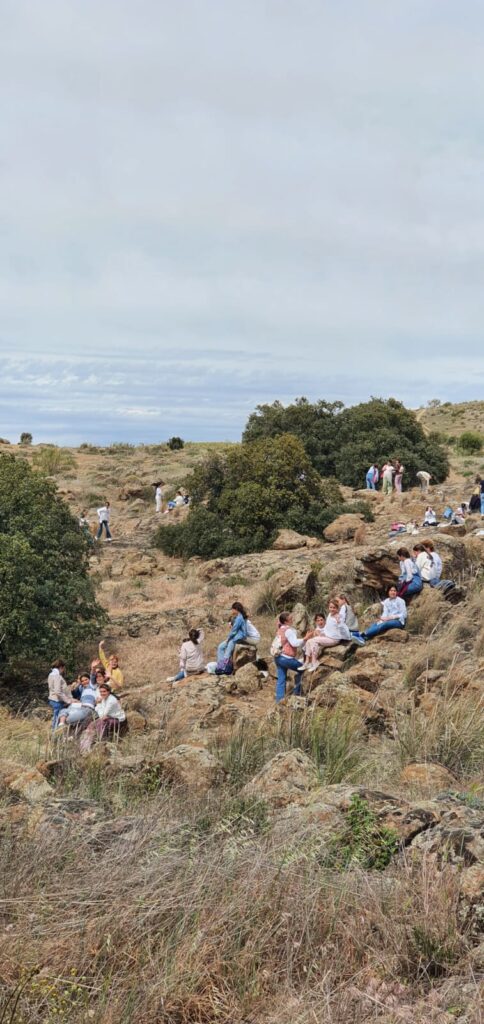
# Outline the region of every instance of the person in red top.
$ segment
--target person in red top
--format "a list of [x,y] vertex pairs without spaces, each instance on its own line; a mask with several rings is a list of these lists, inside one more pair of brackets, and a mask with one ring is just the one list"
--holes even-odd
[[275,657],[275,662],[277,669],[277,677],[275,698],[277,704],[285,698],[287,674],[291,670],[295,672],[294,695],[300,695],[301,689],[302,673],[305,669],[303,662],[297,658],[298,649],[303,647],[305,640],[297,636],[297,632],[293,626],[293,616],[288,612],[284,612],[279,616],[277,633],[281,643],[281,650]]

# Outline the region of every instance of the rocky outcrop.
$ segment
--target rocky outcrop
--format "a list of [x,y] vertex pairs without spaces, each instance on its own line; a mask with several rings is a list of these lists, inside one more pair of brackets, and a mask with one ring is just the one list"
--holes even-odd
[[159,772],[161,777],[165,778],[174,783],[185,786],[199,793],[205,792],[224,781],[225,777],[225,772],[221,762],[203,747],[182,744],[157,757],[156,762],[151,762],[151,767]]
[[318,776],[315,764],[302,750],[297,749],[275,755],[243,789],[242,794],[245,798],[262,800],[266,802],[273,808],[282,807],[307,795],[318,783]]
[[45,777],[37,768],[32,768],[9,761],[2,761],[0,765],[0,789],[7,798],[25,801],[29,804],[38,804],[54,795],[54,790]]
[[290,529],[280,529],[272,546],[274,550],[279,550],[284,551],[289,550],[293,550],[306,547],[311,548],[320,546],[320,542],[317,538],[299,534],[298,532]]
[[380,548],[361,555],[355,567],[355,580],[358,585],[367,587],[385,594],[390,585],[395,584],[399,574],[399,561],[395,553],[385,548]]
[[353,513],[347,513],[339,516],[323,530],[325,540],[331,543],[345,541],[353,538],[363,522],[362,515]]

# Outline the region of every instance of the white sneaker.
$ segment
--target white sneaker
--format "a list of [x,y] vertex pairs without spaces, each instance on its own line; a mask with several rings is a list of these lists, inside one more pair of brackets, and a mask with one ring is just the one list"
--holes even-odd
[[319,666],[316,664],[309,664],[311,665],[307,666],[307,671],[311,673],[315,671],[316,671]]
[[166,682],[170,682],[172,683],[176,680],[176,676],[172,676],[170,677],[166,677]]
[[300,673],[309,669],[311,667],[309,666],[305,664],[304,663],[301,667],[293,671],[297,671],[297,673]]

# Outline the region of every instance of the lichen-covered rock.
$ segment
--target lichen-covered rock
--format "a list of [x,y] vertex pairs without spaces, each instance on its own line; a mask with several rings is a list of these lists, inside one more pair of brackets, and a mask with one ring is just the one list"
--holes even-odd
[[248,665],[254,665],[257,658],[257,648],[251,645],[240,644],[236,644],[233,655],[233,665],[234,671],[237,675],[240,674],[241,669]]
[[238,670],[235,678],[229,676],[229,681],[234,683],[236,690],[242,694],[250,694],[258,692],[262,687],[262,678],[254,663],[248,663]]
[[159,771],[161,776],[166,778],[170,781],[187,787],[199,793],[205,792],[224,781],[225,772],[221,762],[203,747],[186,744],[182,744],[159,756],[153,764]]
[[44,775],[35,768],[31,768],[12,762],[0,762],[0,789],[4,791],[5,795],[15,799],[24,800],[30,804],[37,804],[54,795],[53,787],[47,781]]
[[272,547],[276,550],[291,550],[306,547],[308,538],[294,530],[288,529],[280,529]]
[[318,785],[318,774],[314,762],[304,753],[299,748],[275,755],[261,770],[242,790],[242,795],[247,798],[264,800],[273,807],[282,807],[305,796]]

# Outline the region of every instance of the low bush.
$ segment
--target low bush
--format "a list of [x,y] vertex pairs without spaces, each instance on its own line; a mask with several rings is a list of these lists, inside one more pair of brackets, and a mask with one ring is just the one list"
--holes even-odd
[[336,834],[330,844],[329,862],[339,870],[357,865],[365,869],[383,870],[389,865],[399,848],[398,835],[394,830],[380,823],[376,815],[371,809],[367,800],[358,794],[354,794],[351,799],[343,831]]
[[33,440],[32,434],[29,432],[22,432],[20,436],[20,444],[23,445],[31,445]]
[[482,451],[483,443],[483,439],[480,433],[473,431],[465,431],[459,436],[457,443],[457,448],[462,452],[469,454],[478,454]]
[[76,462],[75,458],[69,450],[52,446],[48,446],[35,452],[33,459],[33,467],[47,476],[59,476],[67,474],[76,467]]

